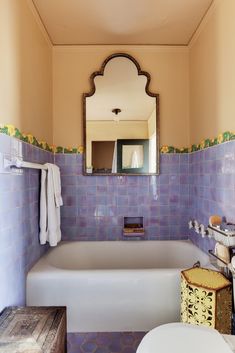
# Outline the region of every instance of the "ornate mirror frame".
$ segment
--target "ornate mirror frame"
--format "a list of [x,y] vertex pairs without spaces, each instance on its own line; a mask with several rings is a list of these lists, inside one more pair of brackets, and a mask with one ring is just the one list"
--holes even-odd
[[[96,71],[91,74],[90,79],[91,90],[87,93],[83,93],[83,143],[84,147],[83,170],[83,174],[87,176],[98,176],[96,175],[105,176],[109,175],[112,176],[132,176],[130,175],[138,176],[159,175],[160,155],[160,141],[159,102],[159,94],[154,93],[149,90],[150,80],[151,82],[151,77],[149,73],[145,71],[142,71],[140,66],[136,59],[130,55],[126,53],[114,53],[107,57],[102,64],[100,70]],[[146,76],[147,80],[145,87],[145,91],[148,96],[155,98],[156,102],[156,160],[157,158],[156,165],[156,173],[96,173],[87,173],[86,168],[86,144],[87,140],[86,135],[86,98],[94,95],[96,91],[95,80],[96,76],[104,76],[105,67],[109,61],[118,57],[123,57],[127,58],[133,62],[137,68],[138,76]]]

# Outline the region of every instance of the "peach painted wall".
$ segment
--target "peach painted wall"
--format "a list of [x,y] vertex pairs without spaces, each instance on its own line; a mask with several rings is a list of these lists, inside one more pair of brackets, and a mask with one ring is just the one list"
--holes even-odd
[[[33,134],[40,139],[60,145],[73,146],[82,144],[82,93],[90,90],[89,77],[92,72],[99,69],[102,62],[109,54],[117,52],[126,52],[134,56],[140,64],[142,69],[148,71],[152,77],[150,89],[160,95],[160,119],[161,145],[169,144],[180,147],[199,142],[204,138],[213,137],[226,130],[235,131],[235,106],[234,102],[235,82],[235,43],[234,39],[235,27],[235,0],[216,0],[199,27],[188,47],[139,46],[62,46],[53,48],[37,16],[30,0],[0,0],[0,123],[13,124],[24,132]],[[54,128],[52,124],[52,103]]]
[[0,3],[0,95],[0,124],[12,124],[24,132],[33,134],[40,139],[52,143],[52,47],[38,19],[31,2],[27,0],[1,0]]
[[197,143],[201,140],[208,137],[212,138],[227,130],[235,131],[235,45],[235,0],[216,0],[209,11],[190,44],[189,49],[190,89],[190,143]]
[[82,136],[82,93],[90,91],[89,77],[94,71],[99,70],[104,59],[112,53],[121,52],[125,52],[136,58],[142,69],[150,73],[152,78],[150,88],[152,91],[160,94],[160,130],[161,136],[160,145],[167,144],[183,147],[189,145],[189,92],[188,69],[188,47],[149,46],[59,46],[53,48],[53,123],[54,127],[53,132],[53,137],[55,145],[70,146],[83,145]]

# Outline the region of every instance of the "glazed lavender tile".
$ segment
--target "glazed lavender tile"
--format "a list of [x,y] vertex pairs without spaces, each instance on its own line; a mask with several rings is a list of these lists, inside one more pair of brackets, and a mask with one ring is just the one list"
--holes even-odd
[[139,177],[137,176],[132,176],[130,177],[131,176],[127,177],[127,185],[131,187],[134,186],[138,186],[139,182]]
[[[216,160],[209,160],[206,162],[204,162],[204,167],[203,172],[206,174],[211,174],[216,173]],[[196,169],[199,170],[199,168]]]
[[61,217],[61,224],[62,222],[64,226],[75,226],[77,222],[77,218],[75,217]]
[[215,160],[216,155],[216,151],[214,147],[213,148],[209,148],[205,149],[203,156],[204,156],[204,160],[207,161],[211,160]]
[[76,217],[78,214],[78,210],[77,205],[73,206],[67,206],[63,205],[65,206],[61,207],[61,216],[64,217],[70,217],[68,216]]
[[61,165],[57,162],[56,164],[59,166],[60,170],[61,176],[76,175],[77,171],[76,165],[72,164],[73,165]]
[[163,220],[159,220],[159,218],[157,217],[153,217],[155,216],[148,218],[150,219],[145,220],[145,226],[150,225],[148,226],[161,225],[166,225],[167,221],[167,217],[164,221],[164,218]]
[[177,203],[178,204],[180,199],[179,196],[180,195],[171,195],[169,199],[169,202],[172,203]]
[[164,184],[160,187],[159,191],[160,195],[168,195],[169,193],[170,185],[168,184]]
[[162,166],[164,164],[168,164],[169,160],[169,155],[167,154],[160,154],[160,165]]
[[[106,186],[108,183],[109,177],[107,176],[97,176],[96,179],[96,185],[99,186]],[[92,176],[89,177],[92,178]],[[92,181],[91,179],[90,181]]]
[[189,154],[183,153],[181,155],[180,153],[179,161],[180,159],[180,163],[187,164],[185,163],[189,163]]
[[68,155],[58,153],[58,154],[55,155],[55,163],[61,166],[65,165],[67,160],[68,163],[69,159],[67,156]]
[[73,185],[71,186],[76,186],[78,181],[77,182],[77,178],[76,175],[62,175],[61,177],[61,181],[62,185],[66,185],[70,186]]
[[170,184],[169,187],[169,194],[179,194],[180,192],[180,184],[176,183],[177,184]]
[[168,154],[168,163],[172,165],[178,165],[180,161],[180,155],[178,154]]
[[180,183],[180,175],[177,175],[173,174],[169,176],[169,184],[172,185],[179,185]]
[[170,174],[170,169],[171,165],[169,163],[165,163],[165,162],[161,164],[160,169],[160,173],[164,175],[166,175]]
[[76,206],[77,204],[77,195],[63,195],[63,205],[66,206]]
[[74,154],[67,154],[65,159],[65,164],[70,165],[70,166],[73,165],[79,165],[80,160],[78,159],[78,155]]
[[129,201],[128,195],[118,195],[117,198],[117,206],[124,206],[128,204],[128,199]]
[[180,164],[180,175],[183,174],[188,174],[189,170],[189,165],[187,164]]
[[[148,196],[150,194],[151,190],[149,185],[144,185],[138,188],[138,193],[139,195],[143,195]],[[124,190],[124,194],[126,194],[125,188]]]
[[190,184],[190,176],[186,174],[184,174],[182,175],[181,173],[180,178],[180,184]]
[[170,176],[168,175],[164,175],[160,174],[158,177],[158,181],[160,182],[158,182],[160,185],[169,184],[170,180]]
[[65,241],[72,240],[79,240],[79,237],[78,230],[77,226],[69,226],[61,225],[61,231],[63,235],[63,240],[67,240]]
[[11,137],[7,135],[3,134],[0,135],[0,139],[1,147],[0,152],[5,154],[9,155],[11,151]]
[[179,191],[180,195],[186,195],[188,198],[189,200],[188,194],[189,196],[189,185],[187,184],[181,184],[183,185],[179,185]]

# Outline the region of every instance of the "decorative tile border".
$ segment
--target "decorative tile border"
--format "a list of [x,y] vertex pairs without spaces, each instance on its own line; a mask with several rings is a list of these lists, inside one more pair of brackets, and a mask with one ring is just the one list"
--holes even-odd
[[172,146],[163,146],[160,148],[160,152],[163,153],[188,153],[197,151],[223,143],[228,141],[235,140],[235,132],[226,131],[226,132],[219,134],[216,138],[203,140],[198,144],[194,144],[190,147],[185,147],[180,149]]
[[50,145],[46,142],[44,141],[40,141],[34,136],[30,134],[26,134],[22,133],[19,129],[12,125],[8,124],[9,125],[0,125],[0,133],[2,133],[21,140],[25,142],[40,148],[47,151],[55,153],[69,153],[78,154],[83,153],[83,146],[80,146],[76,148],[75,147],[71,148],[66,148],[59,146]]
[[173,146],[163,146],[160,148],[160,152],[164,154],[171,153],[188,153],[190,152],[190,148],[184,147],[180,149]]
[[17,128],[12,125],[5,125],[1,126],[0,124],[0,133],[3,133],[21,140],[35,146],[47,151],[52,152],[54,152],[54,146],[50,146],[47,142],[43,141],[38,141],[36,137],[30,134],[25,134],[20,132],[18,128]]
[[[25,134],[20,132],[17,128],[12,125],[0,125],[0,132],[19,139],[30,144],[38,147],[44,150],[49,151],[54,153],[75,154],[81,154],[85,151],[83,146],[73,147],[66,147],[50,145],[44,141],[38,141],[36,137],[30,134]],[[163,146],[159,149],[162,154],[173,153],[188,153],[197,151],[229,141],[235,140],[235,132],[226,131],[226,132],[220,134],[216,137],[212,139],[207,139],[203,140],[198,144],[194,144],[190,147],[177,148],[173,146]]]
[[221,144],[222,143],[227,142],[233,140],[235,140],[235,132],[226,131],[226,132],[219,134],[216,138],[212,139],[208,139],[202,140],[200,144],[196,145],[195,144],[191,146],[191,151],[189,152],[192,152],[205,149],[206,148]]

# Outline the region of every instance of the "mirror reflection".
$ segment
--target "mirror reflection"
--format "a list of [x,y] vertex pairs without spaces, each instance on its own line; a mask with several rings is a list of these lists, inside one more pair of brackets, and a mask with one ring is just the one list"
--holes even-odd
[[143,146],[141,145],[123,145],[122,148],[122,163],[121,168],[124,169],[128,169],[143,168],[144,163]]
[[148,74],[141,71],[139,65],[133,58],[126,54],[116,54],[106,59],[102,67],[101,72],[95,72],[91,78],[93,85],[93,92],[84,95],[85,152],[85,174],[116,174],[120,175],[127,174],[158,174],[158,151],[159,139],[158,134],[159,130],[158,121],[158,95],[148,92],[147,88],[150,78]]

